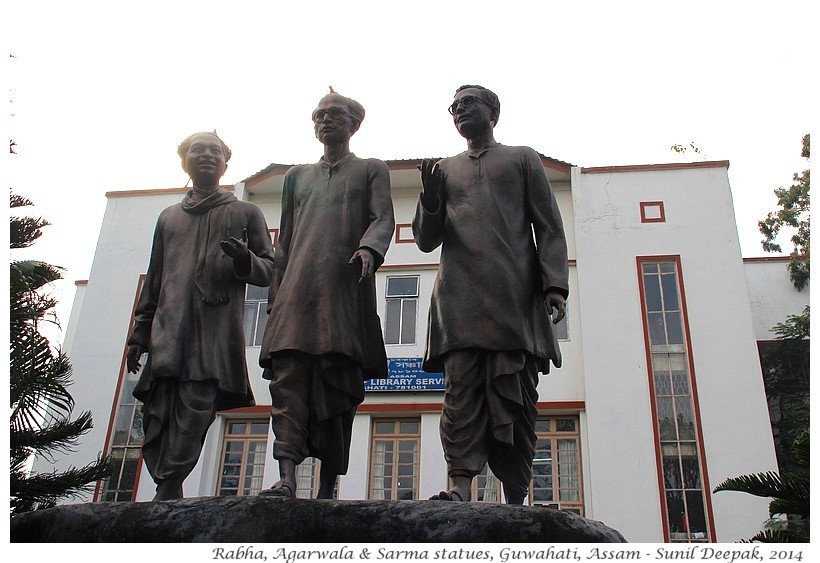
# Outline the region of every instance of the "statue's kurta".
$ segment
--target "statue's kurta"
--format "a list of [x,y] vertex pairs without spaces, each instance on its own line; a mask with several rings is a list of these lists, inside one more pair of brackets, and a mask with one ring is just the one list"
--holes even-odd
[[[148,359],[134,392],[135,397],[145,402],[155,381],[161,377],[179,381],[218,381],[218,409],[255,405],[248,377],[243,334],[243,321],[246,283],[267,286],[273,271],[273,249],[267,225],[261,210],[254,204],[239,200],[228,191],[220,189],[200,202],[192,198],[192,189],[182,202],[168,207],[161,213],[156,226],[149,266],[135,314],[135,324],[127,344],[144,346],[148,351]],[[251,265],[247,271],[237,271],[233,259],[220,248],[220,241],[233,237],[241,239],[246,228]]]
[[376,159],[361,159],[350,153],[332,167],[322,159],[319,163],[292,167],[284,178],[281,222],[274,262],[274,274],[269,295],[269,319],[262,347],[260,363],[268,367],[271,354],[292,350],[314,355],[341,354],[361,365],[366,378],[386,377],[387,365],[380,322],[376,310],[375,276],[360,281],[361,264],[348,262],[358,249],[367,248],[373,253],[376,268],[382,264],[395,230],[388,168],[384,162]]
[[413,225],[415,239],[420,249],[427,253],[442,245],[439,273],[433,289],[428,325],[428,337],[424,368],[429,371],[442,371],[442,356],[451,351],[472,348],[494,351],[522,351],[537,358],[540,371],[548,372],[550,360],[560,368],[561,356],[544,300],[547,289],[554,289],[566,296],[568,292],[568,269],[566,241],[559,209],[539,156],[530,147],[512,147],[499,144],[476,154],[464,153],[438,161],[445,180],[439,209],[427,209],[419,202]]

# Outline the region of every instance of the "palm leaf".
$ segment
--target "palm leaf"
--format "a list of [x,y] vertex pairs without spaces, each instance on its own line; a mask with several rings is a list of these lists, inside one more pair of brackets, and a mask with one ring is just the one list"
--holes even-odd
[[767,497],[779,497],[784,491],[784,486],[779,475],[774,472],[766,472],[752,475],[745,475],[726,479],[715,488],[713,492],[726,491],[735,491],[748,493],[756,496]]
[[88,432],[93,427],[92,414],[88,411],[84,411],[75,420],[60,419],[36,431],[30,428],[24,428],[10,432],[9,444],[12,451],[28,452],[36,451],[38,456],[45,458],[53,462],[55,453],[69,453],[77,444],[80,436]]
[[110,476],[110,464],[108,458],[100,458],[81,468],[71,467],[65,471],[39,474],[27,476],[18,472],[12,472],[10,480],[10,490],[12,513],[14,514],[37,508],[53,506],[58,498],[69,497],[75,497],[93,490],[97,481]]
[[61,353],[53,354],[47,339],[37,332],[31,332],[10,351],[10,389],[11,425],[12,429],[18,429],[22,427],[41,428],[49,422],[62,416],[69,416],[75,402],[66,387],[70,384],[72,370],[67,357]]
[[764,530],[758,533],[750,539],[750,542],[771,543],[807,543],[810,537],[806,533],[799,531],[787,529],[776,529],[774,530]]

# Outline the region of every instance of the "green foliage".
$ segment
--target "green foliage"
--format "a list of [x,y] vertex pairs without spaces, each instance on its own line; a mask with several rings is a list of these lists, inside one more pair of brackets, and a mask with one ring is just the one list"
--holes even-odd
[[[715,488],[713,492],[726,491],[738,491],[762,497],[769,497],[773,499],[769,505],[770,521],[766,528],[749,540],[756,542],[809,542],[810,514],[810,468],[809,464],[810,454],[810,441],[809,432],[804,432],[794,443],[792,447],[794,455],[798,463],[798,468],[787,474],[779,475],[773,472],[760,473],[727,479]],[[786,518],[778,518],[781,514]]]
[[[83,412],[75,420],[70,420],[75,401],[67,389],[71,382],[71,364],[62,352],[53,350],[48,341],[38,330],[42,321],[55,321],[53,311],[56,300],[43,292],[48,284],[62,277],[60,268],[38,261],[12,261],[10,265],[10,491],[12,514],[53,506],[59,498],[75,496],[92,489],[96,481],[108,475],[108,463],[102,457],[80,469],[72,467],[61,473],[29,474],[27,465],[33,454],[52,461],[56,454],[71,451],[77,443],[78,438],[92,427],[91,413]],[[11,249],[27,248],[41,236],[41,228],[49,224],[41,219],[11,216]],[[11,193],[9,206],[13,209],[31,205],[31,201]]]
[[780,472],[788,472],[797,468],[797,462],[792,452],[792,444],[803,432],[809,429],[810,413],[810,354],[809,345],[810,323],[810,307],[806,306],[801,315],[789,315],[785,322],[777,324],[773,329],[777,336],[777,341],[760,344],[763,375]]
[[[803,290],[810,277],[810,170],[806,169],[802,173],[793,175],[793,184],[788,188],[779,188],[773,191],[778,200],[779,209],[769,213],[765,219],[758,222],[760,232],[764,237],[762,245],[766,252],[782,252],[782,247],[775,240],[783,227],[795,230],[791,239],[793,249],[790,255],[792,259],[788,266],[791,280],[798,290]],[[803,136],[801,156],[808,160],[810,156],[810,134]]]

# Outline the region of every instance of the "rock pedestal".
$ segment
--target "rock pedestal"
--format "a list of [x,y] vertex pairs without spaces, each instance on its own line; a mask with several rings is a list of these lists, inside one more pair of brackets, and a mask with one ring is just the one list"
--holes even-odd
[[286,499],[253,496],[249,497],[214,497],[138,503],[96,503],[65,505],[15,516],[11,519],[10,538],[12,542],[130,542],[278,543],[283,542],[386,543],[399,542],[430,543],[476,542],[581,543],[626,542],[621,534],[601,523],[568,512],[546,508],[438,501],[341,501]]

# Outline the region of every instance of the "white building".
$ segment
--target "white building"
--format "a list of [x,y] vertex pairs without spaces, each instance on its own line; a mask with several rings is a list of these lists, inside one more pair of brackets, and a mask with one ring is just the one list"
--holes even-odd
[[[767,518],[768,500],[734,492],[710,493],[726,477],[777,469],[756,341],[772,339],[769,329],[790,314],[799,314],[809,299],[809,291],[797,292],[789,281],[783,259],[741,259],[726,161],[582,169],[544,156],[543,161],[561,209],[569,245],[570,294],[561,342],[564,366],[541,378],[537,452],[529,502],[573,510],[617,529],[631,542],[706,541],[732,542],[755,534]],[[415,247],[410,227],[420,189],[418,160],[389,161],[397,227],[393,243],[377,276],[379,308],[391,363],[391,380],[372,382],[355,420],[349,473],[339,479],[338,494],[341,499],[425,499],[449,485],[438,433],[443,393],[441,376],[420,372],[430,297],[439,253],[423,254]],[[130,392],[137,379],[125,371],[126,340],[159,211],[183,198],[184,189],[111,192],[89,280],[79,283],[64,345],[74,365],[73,393],[79,409],[93,411],[96,426],[61,465],[86,463],[104,450],[120,460],[119,473],[89,500],[145,501],[153,498],[154,486],[139,457],[142,423]],[[185,496],[254,494],[278,480],[269,421],[269,391],[257,365],[266,291],[249,288],[246,320],[247,356],[258,407],[221,412],[209,432],[198,466],[184,484]],[[260,205],[275,239],[278,232],[282,180],[288,166],[274,164],[234,187],[236,196]],[[476,499],[500,502],[500,488],[491,475],[476,479]],[[309,495],[318,471],[308,462],[301,467],[300,494]],[[41,460],[35,470],[51,469]]]

